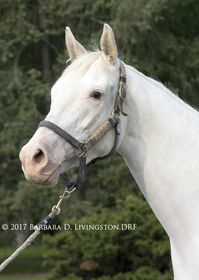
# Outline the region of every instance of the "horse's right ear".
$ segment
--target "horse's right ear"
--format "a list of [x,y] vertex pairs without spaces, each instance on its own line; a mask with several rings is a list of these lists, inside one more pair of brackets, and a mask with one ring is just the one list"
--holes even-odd
[[86,49],[76,40],[74,36],[69,27],[66,27],[65,34],[65,40],[67,49],[71,60],[73,60],[80,56],[81,55],[87,53]]

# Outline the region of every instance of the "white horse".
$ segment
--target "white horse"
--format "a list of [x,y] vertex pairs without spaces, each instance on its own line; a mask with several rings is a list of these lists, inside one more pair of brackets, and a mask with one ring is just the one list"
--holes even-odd
[[[199,113],[180,99],[160,83],[144,75],[129,65],[125,65],[127,80],[124,110],[129,116],[121,116],[121,132],[116,150],[121,154],[150,206],[168,234],[170,240],[172,260],[175,280],[199,280]],[[105,24],[100,42],[102,51],[92,52],[87,52],[81,44],[76,40],[68,27],[66,29],[66,43],[72,64],[66,69],[54,85],[51,92],[52,99],[50,111],[46,118],[61,127],[80,141],[87,139],[110,115],[113,109],[118,88],[119,70],[120,64],[113,32],[109,25]],[[45,127],[40,127],[28,143],[21,149],[20,156],[23,170],[27,179],[39,183],[49,185],[56,185],[60,174],[74,166],[78,165],[77,155],[75,149],[57,134]],[[110,130],[97,144],[88,151],[87,162],[97,157],[108,154],[114,143],[114,130]]]

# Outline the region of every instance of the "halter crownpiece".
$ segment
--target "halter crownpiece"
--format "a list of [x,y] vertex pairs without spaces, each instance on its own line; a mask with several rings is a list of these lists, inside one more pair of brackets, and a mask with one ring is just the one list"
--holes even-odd
[[[85,175],[87,167],[99,160],[106,158],[116,151],[117,146],[120,133],[120,127],[119,129],[120,121],[120,114],[127,116],[127,115],[123,110],[123,104],[125,100],[126,96],[126,72],[124,64],[120,60],[120,69],[119,86],[114,108],[109,118],[91,135],[84,142],[80,142],[75,138],[64,130],[55,124],[50,121],[44,120],[39,123],[38,127],[46,127],[51,130],[57,134],[70,144],[76,149],[79,160],[79,170],[75,180],[71,181],[66,173],[61,174],[65,181],[68,189],[75,188],[79,186],[82,179]],[[89,150],[98,143],[101,138],[113,128],[114,129],[115,135],[114,143],[112,148],[110,152],[105,156],[96,158],[87,164],[86,163],[86,155]]]

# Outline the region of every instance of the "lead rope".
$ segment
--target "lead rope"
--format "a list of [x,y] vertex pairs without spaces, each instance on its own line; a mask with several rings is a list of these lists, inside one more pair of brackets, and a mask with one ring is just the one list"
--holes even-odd
[[71,189],[66,188],[62,195],[60,196],[58,202],[52,208],[51,212],[45,217],[36,225],[34,227],[34,231],[19,248],[16,249],[6,260],[1,263],[0,268],[0,272],[2,272],[8,265],[11,262],[22,252],[30,245],[33,243],[33,242],[42,231],[49,223],[54,217],[60,214],[61,208],[61,204],[63,200],[69,198],[72,193],[76,190],[76,187],[75,187],[70,190]]

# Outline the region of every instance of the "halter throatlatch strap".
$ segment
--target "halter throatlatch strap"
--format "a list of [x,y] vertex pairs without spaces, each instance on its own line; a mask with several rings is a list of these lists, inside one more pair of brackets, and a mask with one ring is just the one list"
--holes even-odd
[[[76,149],[79,160],[79,170],[75,180],[71,181],[66,173],[63,174],[62,177],[65,181],[68,188],[77,188],[79,185],[86,172],[86,167],[97,161],[105,158],[112,154],[116,150],[120,133],[119,124],[120,126],[120,114],[127,116],[127,115],[123,110],[123,104],[125,100],[126,96],[126,73],[124,64],[120,61],[120,73],[118,91],[114,108],[111,115],[108,120],[107,120],[90,136],[84,142],[80,142],[71,135],[61,128],[55,124],[49,121],[45,120],[39,123],[39,127],[46,127],[51,130],[57,134],[70,144]],[[101,157],[96,158],[86,165],[86,154],[92,147],[96,145],[103,136],[111,129],[114,129],[115,135],[114,143],[112,148],[110,152],[106,155]]]
[[123,110],[123,102],[125,101],[126,95],[126,74],[125,67],[123,63],[121,63],[120,68],[120,74],[119,85],[119,89],[118,94],[116,100],[115,107],[114,111],[119,114],[121,113],[122,115],[127,116],[127,115]]

